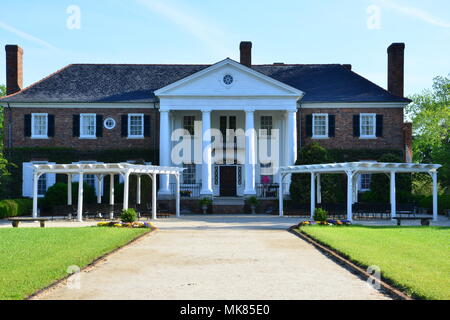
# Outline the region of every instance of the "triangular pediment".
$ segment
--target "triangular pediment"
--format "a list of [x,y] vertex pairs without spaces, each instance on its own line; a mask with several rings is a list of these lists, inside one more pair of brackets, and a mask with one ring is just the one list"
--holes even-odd
[[155,96],[244,96],[248,97],[252,96],[303,97],[303,92],[299,90],[267,76],[243,65],[231,59],[228,58],[211,66],[155,91]]

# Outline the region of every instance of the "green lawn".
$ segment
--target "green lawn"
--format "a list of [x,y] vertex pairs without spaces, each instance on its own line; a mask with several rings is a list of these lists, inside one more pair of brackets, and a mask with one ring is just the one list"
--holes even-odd
[[352,260],[365,266],[376,265],[381,268],[382,277],[390,280],[409,294],[416,297],[428,299],[450,299],[450,228],[440,227],[399,227],[339,226],[305,226],[300,229],[314,238],[346,255]]
[[148,229],[126,229],[99,227],[87,227],[83,228],[0,228],[0,300],[11,299],[22,299],[57,280],[67,275],[66,269],[73,264],[82,268],[98,257],[128,242],[138,236],[148,231]]

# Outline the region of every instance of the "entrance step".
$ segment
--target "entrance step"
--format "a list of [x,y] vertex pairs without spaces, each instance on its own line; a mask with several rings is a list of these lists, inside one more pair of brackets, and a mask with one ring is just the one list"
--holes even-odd
[[213,199],[212,210],[213,208],[213,213],[218,214],[240,214],[244,213],[244,208],[245,202],[243,198],[241,197],[218,197]]

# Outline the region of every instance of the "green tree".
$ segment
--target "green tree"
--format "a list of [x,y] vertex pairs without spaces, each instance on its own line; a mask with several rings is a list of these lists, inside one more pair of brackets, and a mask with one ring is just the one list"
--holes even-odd
[[[3,106],[0,105],[0,190],[3,190],[3,186],[5,182],[5,177],[9,176],[8,167],[8,163],[4,155],[3,134]],[[6,88],[4,85],[0,85],[0,97],[5,96],[6,94]]]
[[438,163],[443,166],[439,171],[439,179],[440,185],[448,194],[450,191],[450,78],[440,76],[435,78],[431,89],[425,90],[420,94],[414,95],[410,98],[414,101],[407,107],[407,113],[413,122],[413,153],[414,161],[426,163]]

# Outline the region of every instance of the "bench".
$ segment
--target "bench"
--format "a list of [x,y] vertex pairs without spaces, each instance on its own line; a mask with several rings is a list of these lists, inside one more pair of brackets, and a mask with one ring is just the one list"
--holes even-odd
[[402,216],[393,217],[393,219],[397,220],[397,225],[400,226],[402,220],[421,220],[421,225],[424,226],[429,226],[430,224],[430,220],[432,220],[432,217],[430,216],[422,216],[410,215],[408,216],[404,215],[400,215]]
[[12,222],[12,226],[15,228],[17,228],[18,227],[20,222],[33,221],[31,222],[38,221],[40,222],[40,227],[43,228],[45,227],[45,222],[50,220],[47,218],[37,218],[23,217],[21,218],[9,218],[8,220]]

